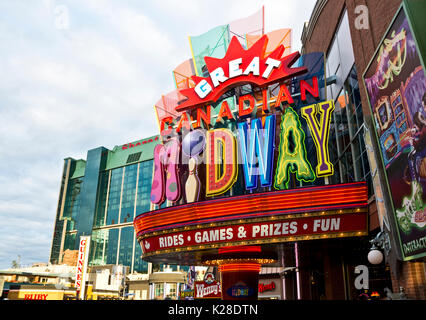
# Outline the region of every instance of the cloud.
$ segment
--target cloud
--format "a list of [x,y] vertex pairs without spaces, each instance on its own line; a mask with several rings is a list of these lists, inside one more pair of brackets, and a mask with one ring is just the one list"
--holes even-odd
[[[245,17],[259,10],[263,3],[243,1],[153,1],[149,2],[121,1],[74,1],[70,2],[51,0],[23,3],[11,0],[0,2],[0,12],[7,12],[0,21],[0,69],[2,73],[0,80],[0,220],[0,269],[9,268],[11,261],[21,255],[22,263],[47,262],[49,257],[64,157],[86,158],[87,150],[100,146],[109,148],[156,134],[158,130],[153,106],[162,94],[175,90],[171,70],[191,56],[188,36],[201,34],[218,25]],[[267,31],[284,27],[295,27],[301,29],[303,22],[307,19],[315,1],[311,0],[308,5],[301,1],[264,1]],[[298,20],[302,12],[304,20]]]

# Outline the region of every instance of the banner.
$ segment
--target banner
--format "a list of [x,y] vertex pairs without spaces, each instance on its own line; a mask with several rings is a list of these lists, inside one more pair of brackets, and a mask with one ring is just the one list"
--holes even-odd
[[90,236],[81,236],[80,239],[78,258],[77,264],[75,285],[77,293],[77,297],[80,299],[84,299],[85,286],[85,282],[87,277],[87,267],[89,255],[90,241]]
[[399,236],[404,261],[426,256],[426,215],[425,211],[426,189],[426,82],[424,70],[419,56],[415,39],[404,11],[401,7],[364,74],[364,79],[371,108],[381,154],[385,168],[389,189],[392,198],[397,228],[396,232]]
[[332,237],[358,236],[367,234],[367,212],[358,212],[356,213],[346,213],[329,215],[315,214],[302,216],[298,218],[279,218],[264,222],[248,223],[240,223],[221,227],[203,228],[199,225],[192,230],[187,231],[175,232],[154,236],[149,236],[141,241],[144,254],[154,253],[161,250],[177,249],[181,248],[186,250],[204,248],[214,245],[219,246],[231,246],[243,242],[246,244],[249,242],[257,243],[274,241],[277,242],[316,239],[321,239]]

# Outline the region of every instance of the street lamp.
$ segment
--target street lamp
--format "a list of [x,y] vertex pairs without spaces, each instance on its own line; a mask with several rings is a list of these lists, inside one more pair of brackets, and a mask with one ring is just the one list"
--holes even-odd
[[377,249],[378,248],[374,245],[373,245],[368,254],[368,260],[371,264],[375,265],[380,264],[383,260],[383,255],[381,251]]
[[383,254],[379,249],[385,250],[387,256],[389,254],[391,247],[389,237],[387,233],[382,231],[378,233],[374,239],[370,240],[370,242],[372,246],[369,253],[367,258],[370,263],[375,265],[380,264],[383,260]]

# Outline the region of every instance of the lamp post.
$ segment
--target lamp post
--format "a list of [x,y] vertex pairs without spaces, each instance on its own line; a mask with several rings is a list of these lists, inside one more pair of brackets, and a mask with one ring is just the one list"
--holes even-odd
[[381,249],[385,251],[386,255],[388,255],[391,249],[391,246],[389,236],[386,232],[382,231],[380,231],[376,236],[374,239],[370,240],[370,242],[372,246],[369,253],[368,254],[368,261],[372,264],[376,265],[381,263],[383,260],[383,253],[378,249]]

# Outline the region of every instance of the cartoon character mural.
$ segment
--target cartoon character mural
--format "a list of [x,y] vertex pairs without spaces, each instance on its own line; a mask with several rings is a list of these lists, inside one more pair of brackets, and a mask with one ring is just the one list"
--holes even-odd
[[373,116],[393,204],[399,229],[397,233],[400,239],[403,255],[405,260],[426,256],[426,216],[425,212],[426,190],[426,112],[425,104],[426,96],[426,79],[424,69],[421,63],[413,34],[402,6],[364,75],[364,79]]

